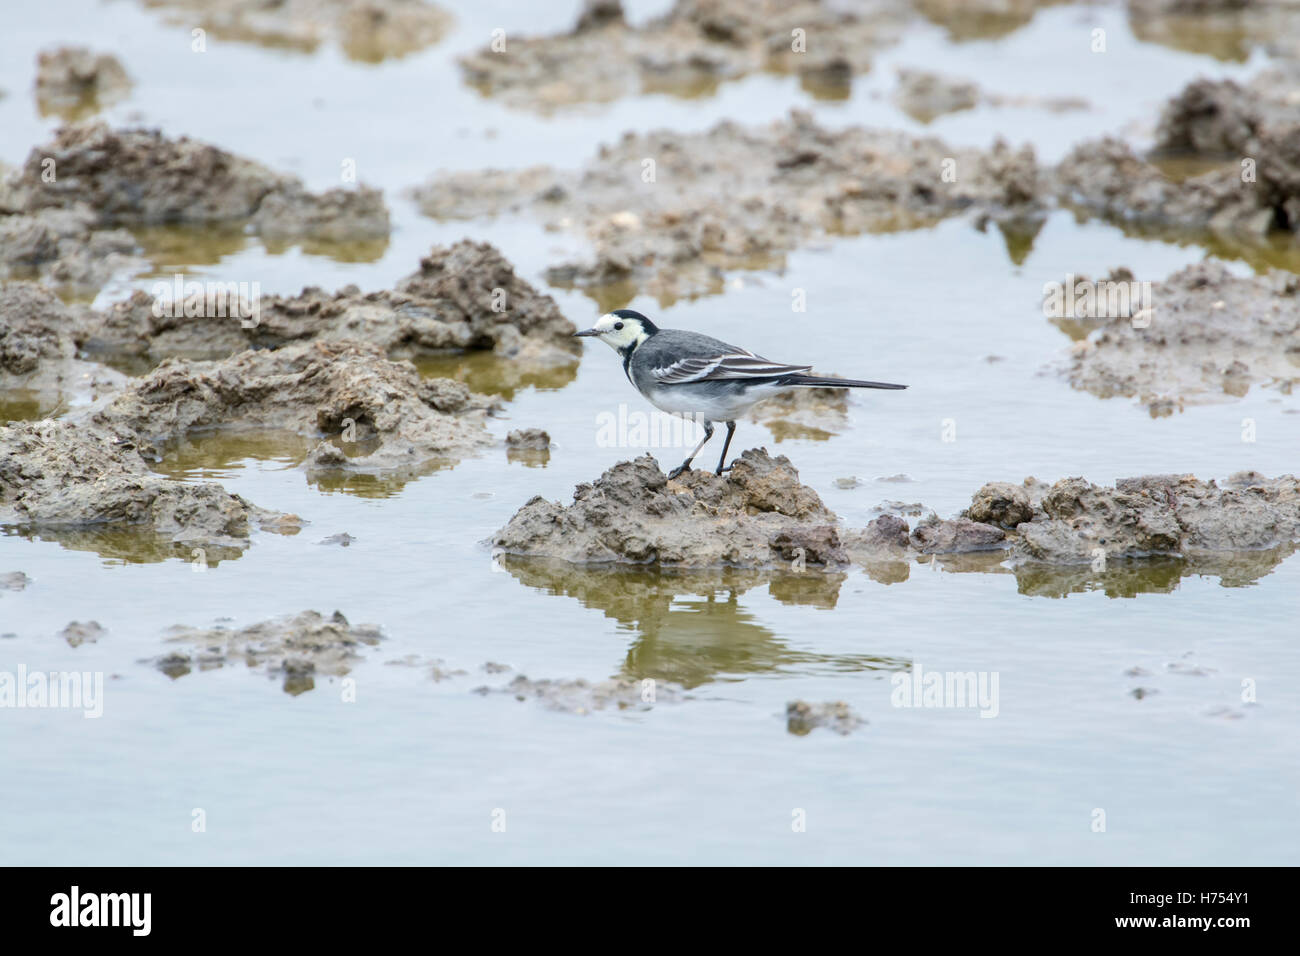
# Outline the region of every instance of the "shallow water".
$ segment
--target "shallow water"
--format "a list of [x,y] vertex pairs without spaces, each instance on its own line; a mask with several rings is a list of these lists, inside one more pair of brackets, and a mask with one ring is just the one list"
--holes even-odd
[[[482,542],[534,493],[567,501],[574,485],[645,449],[600,447],[598,415],[642,407],[609,352],[590,344],[578,370],[519,381],[488,356],[425,358],[419,366],[507,400],[494,431],[543,426],[555,441],[547,461],[511,460],[503,448],[417,476],[309,482],[298,466],[309,444],[290,435],[195,435],[164,453],[162,473],[214,481],[264,507],[297,513],[309,522],[297,535],[257,534],[246,553],[192,555],[129,531],[67,536],[0,535],[0,573],[21,569],[33,580],[23,592],[0,591],[0,669],[105,671],[104,717],[90,721],[71,711],[4,710],[0,717],[0,860],[10,863],[462,862],[1295,863],[1300,654],[1294,641],[1300,562],[1281,553],[1225,568],[1223,577],[1188,575],[1179,562],[1017,574],[981,558],[840,575],[591,571],[495,557]],[[36,49],[76,41],[118,53],[137,86],[107,117],[194,135],[331,187],[344,158],[356,158],[362,181],[384,187],[396,226],[388,244],[364,249],[274,249],[241,234],[155,230],[143,242],[166,261],[101,293],[101,304],[176,271],[296,293],[302,286],[384,288],[413,270],[430,245],[470,236],[496,243],[530,282],[576,241],[519,220],[441,224],[420,216],[402,193],[438,169],[545,162],[574,167],[626,129],[700,129],[725,116],[761,123],[799,105],[828,123],[884,124],[982,145],[998,134],[1055,161],[1077,141],[1109,131],[1148,136],[1161,102],[1197,74],[1247,76],[1264,61],[1224,62],[1136,41],[1118,7],[1054,6],[1003,38],[954,41],[941,28],[920,23],[839,101],[815,100],[793,78],[758,74],[694,98],[651,95],[539,117],[497,105],[461,84],[453,56],[483,44],[492,28],[546,32],[569,26],[573,4],[458,3],[453,33],[429,51],[377,65],[356,63],[328,44],[314,53],[218,42],[192,55],[187,32],[128,2],[35,4],[0,40],[0,161],[16,164],[53,129],[28,93]],[[913,232],[829,239],[788,256],[782,269],[732,274],[723,294],[662,306],[643,296],[631,304],[662,319],[831,371],[910,383],[909,392],[856,395],[845,429],[825,440],[791,438],[742,422],[736,449],[762,444],[787,455],[848,525],[863,525],[883,500],[917,501],[947,516],[987,480],[1083,475],[1097,482],[1148,472],[1294,472],[1300,427],[1296,397],[1258,386],[1241,399],[1153,418],[1142,405],[1075,392],[1049,369],[1071,342],[1039,309],[1043,283],[1123,265],[1152,280],[1206,256],[1205,248],[1134,235],[1057,211],[1026,250],[958,219]],[[241,663],[171,679],[146,662],[164,653],[166,627],[257,622],[308,608],[382,626],[387,639],[356,668],[357,702],[344,703],[337,678],[295,695]],[[1088,113],[981,107],[921,126],[894,108],[888,96],[896,65],[937,67],[996,92],[1086,96]],[[566,714],[473,688],[505,686],[516,671],[534,678],[653,678],[683,684],[688,698],[637,711]],[[919,663],[924,670],[996,672],[999,711],[893,707],[891,676]],[[786,702],[845,700],[869,723],[850,735],[787,733]],[[599,305],[580,291],[550,290],[576,324],[595,318]],[[56,635],[70,621],[95,619],[108,635],[73,649]],[[21,418],[50,412],[9,395],[0,411]],[[1089,31],[1107,29],[1109,53],[1088,53]],[[807,290],[808,313],[790,312],[792,289]],[[1242,703],[1242,680],[1256,681],[1258,704]],[[357,539],[347,547],[318,543],[343,531]],[[206,811],[207,832],[191,832],[193,809]],[[791,832],[796,809],[807,811],[807,832]],[[465,675],[432,680],[431,663]],[[1106,811],[1106,833],[1091,830],[1096,808]],[[1242,442],[1243,419],[1254,419],[1256,441]],[[633,4],[639,20],[663,5]],[[685,452],[659,449],[666,466]]]

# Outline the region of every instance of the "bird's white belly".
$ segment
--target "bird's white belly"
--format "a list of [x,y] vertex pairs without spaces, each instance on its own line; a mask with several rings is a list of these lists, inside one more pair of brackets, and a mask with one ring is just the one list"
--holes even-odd
[[745,391],[725,392],[688,386],[656,389],[646,394],[646,398],[657,408],[666,413],[716,422],[732,421],[740,418],[757,403],[783,390],[781,386],[769,385],[750,386]]

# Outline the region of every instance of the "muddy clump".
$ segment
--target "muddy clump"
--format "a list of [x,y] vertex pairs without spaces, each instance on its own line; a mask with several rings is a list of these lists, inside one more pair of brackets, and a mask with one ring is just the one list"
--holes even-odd
[[901,68],[898,72],[898,86],[893,97],[899,108],[920,122],[929,123],[940,116],[974,108],[980,103],[981,95],[978,86],[973,82],[927,71]]
[[20,571],[16,572],[8,572],[0,575],[0,591],[7,590],[16,592],[24,590],[31,582],[32,579],[23,572]]
[[285,0],[268,4],[265,0],[141,0],[144,6],[165,11],[167,22],[190,28],[197,26],[223,40],[252,43],[282,49],[312,52],[328,39],[337,42],[349,58],[365,62],[378,62],[387,58],[405,56],[438,42],[451,26],[452,16],[426,0]]
[[340,188],[321,194],[308,193],[296,177],[275,172],[261,164],[189,138],[169,139],[156,130],[113,129],[102,123],[61,127],[50,144],[33,149],[21,169],[6,182],[0,194],[0,207],[12,212],[32,214],[44,209],[65,209],[80,205],[94,209],[101,227],[178,223],[199,224],[250,219],[258,227],[272,229],[280,239],[288,235],[355,239],[388,237],[388,214],[379,190],[361,186],[352,194]]
[[91,298],[115,275],[139,272],[148,267],[135,238],[125,229],[97,229],[98,216],[85,204],[75,204],[68,208],[42,209],[29,214],[0,215],[0,279],[30,279],[48,286],[64,297]]
[[727,476],[692,470],[670,481],[650,455],[614,466],[593,484],[579,485],[569,507],[537,497],[528,502],[493,539],[493,545],[510,554],[543,555],[575,562],[612,562],[693,567],[728,565],[755,568],[801,560],[810,565],[841,566],[848,562],[839,540],[835,515],[826,508],[816,493],[799,482],[797,473],[786,457],[771,458],[765,450],[749,450],[738,458]]
[[656,703],[676,702],[684,698],[680,687],[671,684],[655,681],[642,681],[617,678],[593,682],[582,679],[566,680],[551,679],[533,680],[520,674],[503,687],[493,688],[485,686],[475,689],[476,693],[485,696],[495,693],[509,694],[519,701],[533,700],[550,710],[583,715],[599,710],[613,709],[643,711],[651,710]]
[[1191,403],[1223,401],[1244,396],[1253,384],[1266,384],[1289,393],[1300,376],[1300,280],[1294,274],[1279,272],[1244,278],[1234,276],[1221,264],[1209,262],[1192,265],[1151,286],[1153,309],[1145,322],[1116,316],[1071,347],[1065,372],[1071,385],[1103,398],[1135,397],[1156,414]]
[[1193,558],[1216,553],[1262,551],[1293,542],[1300,536],[1300,481],[1290,475],[1270,480],[1250,471],[1232,475],[1222,488],[1213,481],[1203,482],[1189,475],[1153,475],[1118,480],[1114,488],[1099,487],[1077,477],[1056,482],[1043,497],[1033,519],[1014,528],[1013,551],[1024,559],[1057,563],[1079,563],[1107,559],[1169,555]]
[[84,404],[123,386],[127,378],[118,372],[78,358],[74,332],[82,320],[84,310],[66,305],[47,289],[29,282],[0,283],[0,400],[8,393],[22,393],[44,408]]
[[170,555],[188,555],[193,547],[239,551],[247,547],[253,527],[280,533],[296,533],[299,519],[256,507],[212,482],[194,483],[171,480],[153,473],[137,449],[135,436],[61,421],[44,420],[0,426],[0,524],[55,536],[109,526],[141,528],[160,538]]
[[95,643],[108,632],[96,621],[92,620],[86,622],[72,621],[58,634],[74,649],[84,643]]
[[250,347],[271,348],[313,341],[363,341],[379,347],[391,358],[411,358],[427,353],[460,350],[489,350],[532,369],[575,364],[581,346],[571,337],[576,327],[562,314],[554,300],[517,275],[508,260],[492,245],[465,240],[448,247],[435,247],[420,262],[420,269],[390,290],[364,293],[352,285],[331,294],[312,286],[296,296],[261,296],[255,311],[244,309],[244,318],[227,315],[215,322],[209,308],[176,308],[178,295],[153,297],[141,291],[90,318],[79,333],[79,344],[88,350],[159,358],[174,354],[214,357]]
[[661,93],[689,97],[714,91],[719,84],[759,71],[798,75],[805,90],[824,98],[847,97],[853,77],[868,70],[876,50],[896,42],[912,13],[904,0],[872,0],[854,7],[808,0],[678,0],[667,13],[637,28],[627,23],[619,0],[587,0],[574,28],[567,33],[535,37],[504,36],[460,61],[467,84],[512,106],[546,110],[583,103],[604,102],[642,93]]
[[[1164,106],[1157,131],[1157,150],[1150,158],[1137,155],[1127,144],[1113,137],[1081,144],[1057,167],[1058,192],[1064,202],[1116,221],[1176,233],[1211,234],[1257,245],[1272,233],[1296,234],[1300,227],[1300,105],[1292,93],[1300,81],[1300,67],[1292,65],[1265,71],[1244,87],[1232,80],[1196,80]],[[1174,179],[1154,159],[1200,163],[1200,173]]]
[[824,727],[844,736],[866,723],[844,701],[832,701],[819,704],[811,704],[802,700],[795,700],[788,703],[786,711],[787,729],[789,733],[798,736],[806,736],[816,728]]
[[224,627],[200,628],[177,626],[171,629],[166,641],[184,647],[152,660],[153,665],[174,680],[196,670],[211,670],[243,661],[249,669],[261,670],[274,679],[282,679],[285,692],[295,696],[314,688],[316,676],[344,676],[364,658],[361,650],[378,645],[383,636],[379,629],[370,625],[354,626],[337,610],[328,618],[312,609],[292,617],[262,622],[238,629]]
[[38,55],[35,89],[38,106],[43,116],[56,115],[70,121],[85,117],[124,98],[131,88],[131,80],[119,60],[111,54],[94,52],[84,47],[62,47],[57,49],[41,51]]
[[785,254],[816,237],[918,228],[967,211],[1012,231],[1037,231],[1045,211],[1039,197],[1039,169],[1029,146],[1015,150],[999,142],[989,151],[953,148],[936,139],[857,127],[831,131],[818,126],[810,115],[796,110],[787,118],[762,127],[747,128],[728,121],[700,133],[655,132],[625,135],[577,173],[535,168],[518,171],[479,171],[444,174],[414,192],[423,212],[438,219],[471,218],[501,212],[530,212],[555,231],[580,230],[595,250],[594,260],[561,263],[548,270],[548,279],[559,286],[613,289],[624,301],[640,288],[667,302],[681,296],[722,291],[724,270],[779,267]]
[[414,471],[455,460],[479,450],[493,441],[484,424],[495,404],[449,379],[423,379],[409,362],[390,362],[379,347],[365,343],[338,341],[293,345],[274,350],[248,350],[221,361],[167,360],[93,413],[92,423],[134,436],[141,442],[163,444],[201,430],[272,429],[323,438],[307,457],[308,470],[365,472]]

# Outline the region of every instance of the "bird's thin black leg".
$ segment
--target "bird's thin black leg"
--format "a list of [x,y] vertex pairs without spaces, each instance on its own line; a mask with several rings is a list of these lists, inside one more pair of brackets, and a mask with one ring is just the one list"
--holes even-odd
[[725,462],[730,443],[734,434],[736,427],[735,420],[726,422],[727,428],[727,434],[716,474],[720,475],[725,471],[729,471],[731,466],[723,467]]
[[714,430],[712,422],[704,421],[704,427],[705,433],[703,438],[692,452],[683,463],[669,473],[667,478],[672,479],[677,477],[683,472],[689,468],[693,460],[706,443],[710,440],[713,434]]

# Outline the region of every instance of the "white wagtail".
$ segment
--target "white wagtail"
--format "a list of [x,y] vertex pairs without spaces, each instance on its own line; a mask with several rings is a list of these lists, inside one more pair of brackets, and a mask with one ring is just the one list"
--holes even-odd
[[602,316],[592,328],[574,334],[599,338],[621,355],[627,378],[650,403],[662,411],[703,422],[705,435],[689,456],[667,476],[673,479],[690,467],[692,461],[713,435],[713,422],[726,422],[728,432],[716,474],[723,474],[727,452],[736,427],[736,419],[760,401],[789,388],[805,386],[904,389],[905,385],[817,376],[806,374],[812,367],[775,363],[747,350],[692,331],[659,328],[650,320],[634,310],[619,309]]

